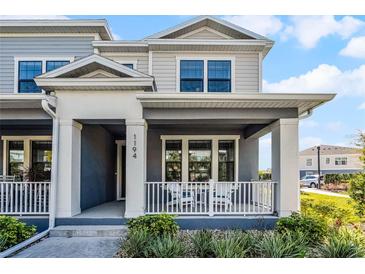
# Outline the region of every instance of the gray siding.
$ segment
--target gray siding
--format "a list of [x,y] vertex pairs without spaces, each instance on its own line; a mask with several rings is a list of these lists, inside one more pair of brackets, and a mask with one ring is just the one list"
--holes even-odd
[[0,93],[14,93],[14,74],[16,73],[14,70],[14,56],[41,56],[54,56],[73,57],[77,58],[89,55],[93,53],[91,42],[95,37],[88,37],[0,37]]
[[[202,52],[200,56],[209,56],[214,58],[214,56],[221,57],[235,57],[235,92],[259,92],[259,57],[258,53],[237,53],[227,54],[217,53],[215,54],[211,52],[208,53]],[[152,67],[158,91],[161,92],[176,92],[176,56],[191,56],[191,53],[175,52],[153,52],[153,60]],[[193,56],[199,56],[197,52]]]
[[80,206],[82,210],[116,199],[116,179],[114,173],[116,169],[115,165],[116,149],[113,136],[105,129],[99,125],[83,125],[81,141],[81,197]]
[[133,62],[137,61],[137,70],[143,73],[148,74],[148,54],[144,53],[140,53],[136,52],[137,53],[130,53],[126,54],[120,53],[101,53],[101,55],[108,58],[120,63],[124,63]]
[[168,129],[164,129],[161,126],[161,129],[156,128],[152,129],[148,129],[147,140],[147,181],[162,181],[162,142],[159,135],[232,135],[241,135],[239,143],[239,180],[244,181],[248,181],[252,179],[257,179],[258,175],[258,139],[253,139],[249,141],[244,139],[242,135],[242,131],[238,130],[200,130]]
[[205,29],[198,32],[185,37],[183,38],[188,39],[228,39],[206,29]]

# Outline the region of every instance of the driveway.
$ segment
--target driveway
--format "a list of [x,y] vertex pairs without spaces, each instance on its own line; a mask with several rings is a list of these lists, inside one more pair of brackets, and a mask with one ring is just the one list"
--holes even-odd
[[112,258],[114,254],[118,251],[121,241],[120,237],[73,237],[69,238],[63,237],[49,237],[35,244],[13,256],[15,258]]
[[332,192],[324,190],[313,188],[301,188],[300,191],[309,193],[313,193],[326,195],[331,196],[342,197],[349,198],[349,195],[337,193]]

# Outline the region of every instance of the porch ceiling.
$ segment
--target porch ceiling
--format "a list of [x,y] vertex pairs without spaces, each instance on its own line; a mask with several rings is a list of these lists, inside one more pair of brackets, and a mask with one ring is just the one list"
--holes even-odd
[[297,109],[299,115],[317,107],[322,104],[333,99],[335,94],[324,93],[320,94],[298,93],[261,93],[257,92],[253,93],[207,94],[193,94],[179,93],[178,92],[161,94],[156,93],[150,94],[137,94],[137,98],[141,103],[144,108],[164,108],[177,109],[175,108],[200,109],[208,108],[217,109]]

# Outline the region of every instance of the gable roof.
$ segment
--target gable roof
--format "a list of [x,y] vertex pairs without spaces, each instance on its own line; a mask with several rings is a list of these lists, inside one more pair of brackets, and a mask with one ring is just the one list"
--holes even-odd
[[[361,150],[357,148],[350,147],[346,147],[329,145],[320,145],[320,151],[321,155],[330,155],[349,154],[360,154],[361,152]],[[300,152],[300,154],[301,156],[308,155],[308,156],[313,155],[317,155],[317,146],[313,146]]]
[[143,39],[146,40],[153,39],[176,38],[187,33],[200,28],[206,26],[223,33],[236,39],[251,39],[273,41],[263,36],[231,23],[222,19],[210,16],[199,16],[180,24],[149,36]]
[[96,54],[93,54],[66,65],[59,68],[36,77],[35,81],[38,86],[47,91],[60,90],[124,90],[138,90],[151,91],[155,90],[154,78],[151,76],[135,70],[109,59]]
[[99,34],[101,40],[114,40],[107,21],[104,19],[90,19],[82,20],[78,19],[66,20],[54,20],[46,19],[42,20],[36,19],[38,20],[0,20],[0,32],[3,33],[87,33],[85,34],[95,33]]
[[95,54],[93,54],[70,63],[66,65],[54,70],[43,74],[35,78],[41,79],[44,78],[54,78],[61,77],[72,78],[79,77],[90,72],[100,68],[117,76],[121,77],[148,78],[153,78],[151,76],[130,68],[112,60],[108,58]]

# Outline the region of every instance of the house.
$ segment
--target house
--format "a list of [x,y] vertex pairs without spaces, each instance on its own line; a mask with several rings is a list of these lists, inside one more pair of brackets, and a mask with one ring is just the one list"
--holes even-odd
[[[363,165],[360,159],[361,153],[361,149],[351,147],[347,147],[328,145],[320,145],[320,168],[321,174],[348,174],[355,173],[359,172],[363,170]],[[313,146],[304,150],[299,153],[299,163],[300,177],[307,175],[318,174],[318,153],[317,146]]]
[[[105,20],[56,20],[0,21],[0,65],[1,157],[0,213],[20,216],[27,221],[49,217],[51,227],[62,224],[123,224],[126,219],[143,215],[164,213],[177,215],[179,223],[187,227],[202,226],[248,226],[256,222],[271,223],[279,216],[286,216],[299,209],[299,184],[292,183],[298,181],[298,120],[305,117],[316,107],[332,99],[335,94],[281,93],[262,93],[262,63],[275,42],[267,38],[215,17],[201,16],[137,41],[115,41]],[[272,132],[272,181],[258,181],[258,138]]]

